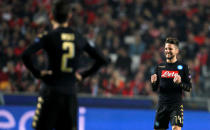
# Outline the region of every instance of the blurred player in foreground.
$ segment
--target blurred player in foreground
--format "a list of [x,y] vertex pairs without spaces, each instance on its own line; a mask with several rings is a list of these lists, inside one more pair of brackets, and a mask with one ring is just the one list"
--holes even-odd
[[177,56],[179,52],[179,48],[178,47],[179,41],[175,38],[167,38],[165,42],[165,50],[166,62],[161,64],[157,65],[155,72],[156,73],[151,76],[151,81],[153,90],[155,91],[159,90],[159,97],[158,108],[157,108],[155,120],[154,127],[155,130],[164,130],[168,128],[169,120],[172,126],[172,130],[181,130],[181,127],[183,127],[183,109],[182,96],[183,90],[186,91],[190,92],[192,86],[190,81],[191,77],[189,73],[188,66],[185,64],[177,60]]
[[[102,65],[106,65],[108,62],[98,51],[94,46],[90,45],[85,38],[83,38],[80,34],[68,27],[68,21],[71,16],[70,9],[70,3],[63,0],[61,0],[54,3],[52,12],[54,18],[52,21],[53,31],[45,34],[37,40],[25,50],[22,56],[23,61],[26,66],[33,74],[37,78],[41,79],[43,83],[40,89],[40,95],[38,98],[38,102],[37,107],[33,121],[32,126],[37,130],[50,130],[54,129],[59,130],[77,130],[77,117],[78,111],[77,96],[76,91],[75,84],[77,80],[81,80],[99,70]],[[31,58],[33,54],[34,54],[41,49],[47,52],[48,57],[49,65],[47,70],[40,70],[36,69]],[[95,62],[90,69],[80,73],[77,72],[78,66],[78,62],[80,59],[80,55],[85,51]]]

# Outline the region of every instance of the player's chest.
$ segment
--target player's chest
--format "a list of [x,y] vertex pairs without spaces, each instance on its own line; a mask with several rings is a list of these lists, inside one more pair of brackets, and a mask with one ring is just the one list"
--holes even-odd
[[182,77],[184,75],[183,66],[181,65],[175,65],[171,66],[163,65],[165,66],[160,66],[159,69],[158,73],[159,77],[159,78],[168,79],[172,78],[173,79],[176,75],[180,75]]

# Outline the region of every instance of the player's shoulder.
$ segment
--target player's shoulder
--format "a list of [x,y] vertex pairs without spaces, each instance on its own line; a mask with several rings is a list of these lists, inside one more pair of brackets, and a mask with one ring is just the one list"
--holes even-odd
[[188,66],[185,62],[181,61],[177,61],[177,65],[182,65],[180,66],[187,67]]
[[49,32],[48,31],[44,31],[40,33],[38,33],[37,38],[42,38],[47,36],[48,34],[49,36]]
[[79,31],[72,29],[73,33],[74,31],[75,36],[79,38],[83,38],[82,33],[79,32]]
[[34,41],[35,45],[36,43],[40,43],[40,41],[45,41],[46,39],[47,34],[48,36],[48,31],[44,31],[39,33],[38,33],[35,38]]
[[160,63],[155,66],[158,68],[165,68],[166,67],[166,63],[164,62]]

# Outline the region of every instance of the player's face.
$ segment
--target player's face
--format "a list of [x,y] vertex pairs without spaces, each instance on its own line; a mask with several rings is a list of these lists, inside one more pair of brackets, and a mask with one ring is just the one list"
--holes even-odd
[[167,43],[165,45],[165,53],[166,59],[170,59],[169,60],[174,58],[178,53],[179,51],[177,46],[173,44]]

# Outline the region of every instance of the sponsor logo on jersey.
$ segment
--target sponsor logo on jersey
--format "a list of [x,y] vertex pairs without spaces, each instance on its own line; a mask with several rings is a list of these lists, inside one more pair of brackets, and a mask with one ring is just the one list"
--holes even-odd
[[161,77],[164,78],[174,78],[177,74],[178,76],[178,71],[174,71],[162,70]]

